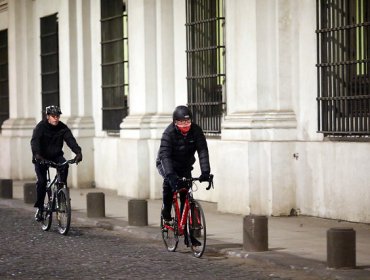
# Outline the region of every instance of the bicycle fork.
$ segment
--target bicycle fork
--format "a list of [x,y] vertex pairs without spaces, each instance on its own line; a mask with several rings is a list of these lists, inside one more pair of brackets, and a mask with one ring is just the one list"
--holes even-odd
[[199,237],[201,236],[202,222],[202,221],[199,209],[195,203],[191,203],[191,215],[190,224],[191,222],[192,235],[195,237]]

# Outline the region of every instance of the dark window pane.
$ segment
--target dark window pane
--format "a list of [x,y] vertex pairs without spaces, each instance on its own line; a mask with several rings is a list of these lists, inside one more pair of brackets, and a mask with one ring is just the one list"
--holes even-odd
[[127,96],[128,80],[128,76],[126,72],[128,67],[128,62],[126,59],[128,50],[127,45],[127,13],[121,0],[111,0],[109,1],[101,0],[101,16],[102,72],[102,92],[103,130],[114,132],[119,131],[122,120],[128,113]]
[[45,107],[49,105],[59,105],[59,60],[58,37],[58,26],[57,13],[40,19],[40,27],[41,35],[40,33],[41,55],[41,81],[42,107],[41,111],[44,111]]
[[225,21],[223,7],[223,0],[186,0],[186,7],[187,60],[188,101],[188,105],[193,113],[194,121],[200,125],[207,135],[219,135],[221,132],[221,119],[224,105],[223,100],[223,91],[225,80],[225,46],[224,42],[223,29]]
[[318,60],[317,64],[318,78],[318,127],[320,132],[327,136],[364,136],[370,134],[370,116],[369,57],[370,6],[369,1],[361,0],[317,0],[317,40]]
[[9,93],[8,70],[8,37],[7,30],[2,30],[0,33],[0,129],[4,121],[9,118]]

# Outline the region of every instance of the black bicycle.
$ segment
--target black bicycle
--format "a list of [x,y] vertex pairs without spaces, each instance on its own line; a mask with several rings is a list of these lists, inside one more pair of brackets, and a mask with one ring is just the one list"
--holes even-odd
[[[44,208],[42,214],[42,219],[41,224],[42,230],[47,231],[51,228],[53,213],[54,211],[58,224],[58,229],[59,233],[66,236],[70,228],[71,218],[71,202],[68,188],[67,183],[61,181],[61,171],[69,165],[75,163],[75,160],[71,159],[73,160],[68,160],[62,163],[57,163],[50,161],[45,161],[45,163],[48,167],[47,172],[47,180],[46,195],[44,204]],[[55,168],[56,172],[55,177],[51,181],[49,167]]]

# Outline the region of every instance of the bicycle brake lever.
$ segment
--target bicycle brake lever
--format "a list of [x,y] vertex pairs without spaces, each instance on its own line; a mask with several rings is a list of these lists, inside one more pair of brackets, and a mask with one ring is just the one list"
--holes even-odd
[[209,182],[209,184],[207,188],[206,189],[206,190],[210,190],[211,187],[214,188],[214,186],[213,182]]
[[214,188],[213,177],[214,177],[211,173],[210,175],[210,179],[208,187],[207,186],[206,190],[210,190],[211,187]]

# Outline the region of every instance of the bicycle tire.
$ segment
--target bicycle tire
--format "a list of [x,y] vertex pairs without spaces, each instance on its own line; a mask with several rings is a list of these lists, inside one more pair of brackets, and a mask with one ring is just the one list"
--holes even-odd
[[[175,252],[177,248],[179,240],[178,238],[177,227],[178,224],[176,215],[175,214],[175,208],[174,204],[171,208],[171,217],[173,217],[172,221],[171,222],[171,229],[165,227],[165,223],[164,220],[161,214],[160,221],[160,225],[162,238],[165,246],[167,250],[171,252]],[[163,209],[163,205],[162,207],[161,211]]]
[[[187,232],[187,236],[190,240],[189,241],[192,252],[195,257],[200,258],[203,254],[205,250],[206,246],[206,222],[204,212],[200,204],[197,200],[193,199],[190,203],[190,210],[188,213],[186,228]],[[190,241],[194,238],[202,244],[197,246]]]
[[52,210],[51,192],[49,189],[46,193],[46,194],[44,202],[44,207],[42,215],[41,227],[43,231],[47,231],[50,229],[52,222],[52,214],[53,208]]
[[58,205],[56,208],[56,215],[58,223],[58,229],[59,233],[66,236],[70,228],[71,218],[71,208],[69,192],[67,188],[66,187],[62,187],[58,192]]

